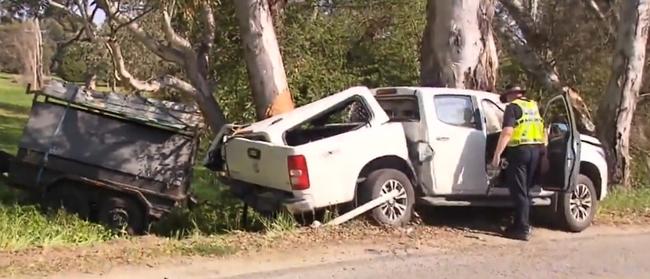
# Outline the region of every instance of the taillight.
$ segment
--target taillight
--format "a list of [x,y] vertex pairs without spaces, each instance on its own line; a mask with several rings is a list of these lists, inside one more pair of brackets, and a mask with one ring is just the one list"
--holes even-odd
[[309,188],[310,184],[307,163],[305,157],[302,155],[293,155],[287,157],[288,170],[292,188],[294,190],[305,190]]

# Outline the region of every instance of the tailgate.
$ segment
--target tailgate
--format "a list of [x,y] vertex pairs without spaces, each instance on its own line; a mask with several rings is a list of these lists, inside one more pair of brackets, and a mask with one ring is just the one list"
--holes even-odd
[[240,137],[236,137],[228,140],[225,145],[225,158],[229,176],[234,179],[280,190],[288,191],[292,190],[288,172],[287,157],[293,154],[293,150],[291,147],[274,145],[268,142],[252,140]]

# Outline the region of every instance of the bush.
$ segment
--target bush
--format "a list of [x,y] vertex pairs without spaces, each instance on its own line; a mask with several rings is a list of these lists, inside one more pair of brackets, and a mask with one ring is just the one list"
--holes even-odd
[[86,64],[83,59],[79,59],[81,55],[77,53],[72,49],[65,50],[64,58],[60,66],[55,70],[57,70],[56,74],[63,79],[70,82],[83,82],[85,79],[85,74],[87,70]]

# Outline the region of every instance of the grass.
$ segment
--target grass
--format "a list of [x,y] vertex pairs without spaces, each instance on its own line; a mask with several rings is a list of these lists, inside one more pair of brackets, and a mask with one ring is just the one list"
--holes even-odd
[[16,250],[28,248],[36,246],[40,247],[44,247],[68,245],[85,245],[105,241],[114,238],[114,234],[98,224],[94,224],[82,221],[75,217],[62,212],[49,216],[42,214],[35,206],[0,206],[0,250]]
[[17,151],[16,145],[21,136],[23,127],[27,120],[27,114],[31,105],[32,95],[25,95],[25,88],[18,84],[13,76],[4,74],[0,74],[0,149],[13,154]]
[[600,205],[600,210],[601,214],[610,215],[625,215],[631,218],[648,216],[650,212],[650,187],[640,187],[636,188],[626,189],[620,188],[616,189],[610,193]]

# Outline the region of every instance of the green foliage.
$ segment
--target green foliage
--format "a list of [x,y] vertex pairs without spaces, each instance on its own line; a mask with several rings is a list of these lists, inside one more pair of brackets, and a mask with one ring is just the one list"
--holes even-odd
[[67,81],[74,82],[83,82],[85,79],[85,74],[87,71],[87,67],[85,62],[78,57],[82,55],[76,49],[72,48],[66,50],[64,56],[65,57],[61,64],[57,70],[56,74],[63,79]]
[[56,74],[64,80],[72,82],[81,82],[85,81],[86,77],[89,73],[93,73],[97,75],[99,80],[107,80],[108,73],[110,73],[112,67],[106,50],[104,46],[83,42],[77,42],[65,49],[63,55],[64,58],[61,65],[58,68]]
[[[370,5],[364,5],[364,1],[340,1],[340,8],[329,14],[325,9],[316,13],[311,1],[307,4],[296,4],[288,5],[282,16],[276,23],[276,31],[279,41],[290,88],[295,102],[300,105],[355,85],[379,86],[390,85],[414,85],[418,83],[419,71],[418,57],[419,42],[424,23],[425,1],[383,1]],[[225,1],[220,3],[216,16],[218,29],[213,56],[212,74],[219,82],[217,97],[230,121],[239,122],[254,121],[255,113],[251,101],[250,90],[234,10],[230,2]]]
[[28,206],[10,206],[0,205],[0,250],[16,250],[36,246],[84,245],[110,240],[113,236],[108,230],[99,225],[86,222],[66,213],[60,212],[52,216],[43,215],[36,207]]

